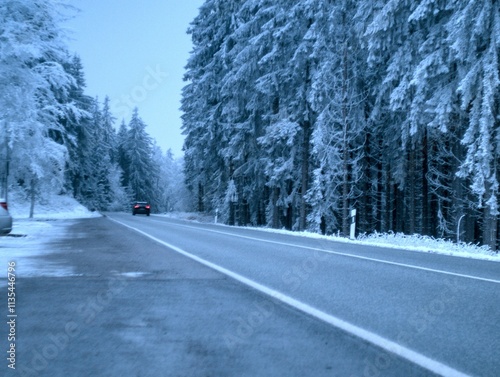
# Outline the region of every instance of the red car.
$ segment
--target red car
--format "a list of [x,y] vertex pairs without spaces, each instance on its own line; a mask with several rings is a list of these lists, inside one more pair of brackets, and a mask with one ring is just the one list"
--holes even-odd
[[148,202],[144,202],[138,201],[133,204],[133,208],[132,213],[135,217],[136,214],[146,214],[148,217],[150,214],[150,205]]

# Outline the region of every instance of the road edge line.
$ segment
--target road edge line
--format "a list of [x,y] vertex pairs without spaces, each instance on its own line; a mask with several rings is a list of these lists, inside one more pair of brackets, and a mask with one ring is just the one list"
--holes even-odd
[[288,243],[269,240],[253,237],[235,234],[226,232],[203,228],[197,228],[192,226],[181,224],[172,224],[175,226],[183,227],[191,229],[200,229],[204,231],[231,236],[234,237],[279,245],[292,247],[315,251],[318,251],[334,255],[358,259],[401,267],[435,273],[463,278],[491,283],[500,284],[499,280],[476,276],[463,274],[454,272],[436,269],[414,265],[396,262],[376,258],[366,257],[365,256],[318,248]]

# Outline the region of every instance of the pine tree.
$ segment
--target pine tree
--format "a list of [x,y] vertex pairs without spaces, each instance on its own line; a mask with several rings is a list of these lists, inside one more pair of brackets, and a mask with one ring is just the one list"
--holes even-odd
[[117,148],[117,137],[116,132],[114,128],[114,124],[116,119],[111,112],[110,107],[110,100],[108,96],[106,96],[103,103],[101,119],[102,121],[102,142],[108,151],[110,160],[114,164],[117,160],[116,152]]
[[121,185],[129,190],[130,172],[130,162],[127,150],[128,128],[124,120],[122,120],[117,135],[116,153],[117,157],[117,161],[120,168],[123,172],[121,179]]
[[207,0],[200,9],[200,13],[192,23],[189,30],[193,43],[193,52],[187,64],[185,79],[188,83],[183,90],[182,108],[183,112],[183,131],[186,136],[184,146],[187,171],[186,178],[188,186],[193,192],[197,192],[198,200],[198,211],[210,211],[220,206],[224,196],[227,171],[224,158],[218,151],[225,148],[226,141],[223,136],[222,129],[221,114],[223,110],[221,102],[221,84],[225,71],[223,50],[228,33],[233,30],[234,22],[233,16],[240,5],[240,1],[218,0]]
[[309,194],[312,211],[310,217],[312,227],[317,231],[320,227],[329,232],[338,227],[342,228],[342,233],[349,234],[349,209],[355,206],[355,201],[361,187],[359,187],[362,175],[360,163],[363,156],[363,150],[359,145],[363,143],[363,136],[366,120],[364,115],[365,97],[363,83],[365,55],[361,51],[359,40],[352,22],[355,11],[355,5],[349,1],[343,1],[325,8],[322,4],[319,12],[315,12],[317,18],[313,27],[315,41],[313,55],[319,63],[313,77],[311,97],[312,107],[318,115],[313,129],[312,144],[317,166],[314,172],[314,181]]
[[137,107],[135,108],[132,115],[128,128],[125,144],[125,151],[128,162],[128,183],[134,200],[155,202],[155,183],[158,173],[153,164],[152,157],[153,147],[151,138],[146,131],[146,125],[139,116]]
[[95,99],[92,114],[92,119],[89,138],[90,153],[84,157],[91,169],[87,172],[85,190],[84,195],[79,199],[91,209],[105,211],[113,208],[118,209],[122,209],[125,204],[126,191],[120,186],[121,170],[117,163],[112,161],[112,157],[116,154],[112,146],[115,140],[115,134],[112,124],[113,118],[109,112],[109,101],[106,96],[102,109],[101,110],[99,100]]
[[258,38],[261,29],[269,20],[269,14],[267,7],[273,4],[269,1],[260,1],[250,0],[244,2],[233,17],[232,29],[234,30],[226,39],[222,54],[226,69],[221,89],[223,137],[227,142],[221,150],[227,174],[224,182],[226,189],[220,215],[221,219],[228,219],[229,223],[265,225],[267,221],[266,210],[267,192],[264,168],[266,152],[258,142],[259,138],[264,137],[267,121],[264,119],[271,107],[266,97],[257,89],[257,82],[264,73],[258,62],[272,47],[266,44],[270,38]]
[[[315,116],[311,108],[308,97],[310,91],[313,66],[310,57],[312,42],[308,34],[313,22],[315,2],[305,4],[299,1],[282,1],[278,5],[264,2],[266,8],[261,11],[269,18],[255,38],[261,44],[260,49],[266,53],[258,59],[262,74],[257,81],[257,88],[259,95],[263,95],[268,105],[264,114],[266,132],[260,139],[263,146],[275,145],[264,154],[267,166],[268,184],[271,194],[268,209],[268,217],[275,228],[279,226],[279,217],[283,217],[285,228],[304,229],[306,225],[307,208],[306,195],[309,186],[310,156],[310,139]],[[287,181],[276,182],[276,175],[293,169],[294,178],[285,173]],[[294,138],[292,151],[287,150],[291,144],[277,145],[273,142],[287,142],[292,134]],[[285,127],[286,136],[281,138],[278,128]],[[273,141],[272,137],[279,137]]]
[[62,135],[64,144],[68,151],[68,157],[65,170],[65,190],[78,199],[82,198],[86,177],[90,174],[91,168],[89,157],[91,149],[91,133],[90,129],[92,122],[92,111],[94,100],[85,94],[86,86],[82,61],[76,54],[69,63],[65,67],[66,71],[74,78],[74,82],[71,86],[69,92],[69,99],[72,105],[71,110],[61,115],[59,120],[65,132]]

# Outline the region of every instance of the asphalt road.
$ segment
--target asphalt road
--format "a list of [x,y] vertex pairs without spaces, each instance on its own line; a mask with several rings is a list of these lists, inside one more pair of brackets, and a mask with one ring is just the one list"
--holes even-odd
[[[113,213],[106,218],[89,219],[73,222],[67,235],[52,244],[54,252],[40,257],[40,263],[59,264],[74,272],[71,277],[18,277],[18,310],[17,375],[24,376],[345,376],[349,377],[458,375],[497,376],[500,369],[499,346],[500,264],[446,256],[357,246],[236,228],[186,222],[162,218]],[[0,329],[0,344],[6,344],[6,325]]]

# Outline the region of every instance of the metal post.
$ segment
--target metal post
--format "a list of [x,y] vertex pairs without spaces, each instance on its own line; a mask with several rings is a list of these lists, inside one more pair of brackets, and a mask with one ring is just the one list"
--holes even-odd
[[459,219],[457,226],[457,244],[461,243],[460,242],[460,228],[461,220],[462,220],[464,216],[466,216],[464,213]]
[[351,212],[351,216],[350,235],[350,239],[353,240],[355,239],[356,221],[356,214],[357,210],[356,209],[352,209]]
[[1,182],[2,186],[0,189],[0,196],[4,197],[7,202],[8,200],[8,188],[9,166],[10,161],[9,138],[9,132],[7,123],[6,121],[4,122],[5,128],[5,170],[3,174],[2,173]]

